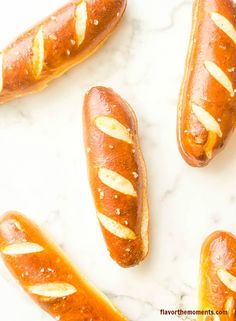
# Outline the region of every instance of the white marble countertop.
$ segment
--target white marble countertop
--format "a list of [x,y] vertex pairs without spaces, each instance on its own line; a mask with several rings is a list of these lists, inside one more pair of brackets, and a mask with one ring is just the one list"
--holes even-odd
[[[95,55],[53,83],[42,93],[17,100],[0,107],[0,212],[15,210],[23,212],[45,228],[65,250],[87,277],[109,296],[131,321],[176,321],[177,317],[161,316],[159,309],[195,309],[197,305],[197,290],[200,247],[206,236],[214,230],[225,229],[236,233],[236,193],[235,189],[236,169],[236,137],[232,138],[226,149],[205,169],[194,169],[186,165],[178,153],[175,132],[177,98],[183,71],[191,23],[192,0],[130,0],[125,18],[115,34]],[[103,85],[112,87],[130,102],[136,111],[139,121],[142,146],[148,168],[151,210],[151,251],[148,259],[138,267],[125,270],[117,266],[108,256],[95,215],[95,211],[88,184],[83,146],[81,117],[83,94],[93,85]],[[45,1],[13,0],[0,3],[0,46],[3,46],[20,32],[63,4],[64,0]],[[0,262],[0,289],[1,311],[5,321],[51,321],[50,317],[40,310],[22,291]]]

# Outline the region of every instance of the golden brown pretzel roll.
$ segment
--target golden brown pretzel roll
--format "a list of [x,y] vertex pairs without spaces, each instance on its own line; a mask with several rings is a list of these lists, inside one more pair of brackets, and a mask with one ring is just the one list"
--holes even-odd
[[193,26],[186,66],[185,74],[181,90],[178,109],[178,126],[177,130],[179,147],[181,153],[186,162],[192,166],[199,167],[207,165],[210,161],[225,145],[228,138],[234,129],[236,117],[236,6],[235,2],[231,0],[195,0],[193,16]]
[[84,138],[88,162],[88,170],[92,192],[94,197],[98,218],[110,253],[112,257],[117,263],[123,267],[129,267],[139,263],[147,256],[149,245],[149,210],[147,196],[147,177],[145,165],[140,147],[138,135],[137,120],[133,111],[126,101],[125,101],[111,89],[102,87],[95,87],[90,90],[85,97],[84,106]]
[[20,36],[0,53],[0,104],[4,103],[17,97],[26,95],[44,89],[50,81],[58,77],[77,64],[92,54],[108,38],[123,16],[126,6],[128,0],[75,0],[69,2],[64,6]]
[[128,321],[108,300],[108,299],[92,286],[88,282],[55,244],[51,242],[36,225],[28,219],[20,214],[12,212],[4,215],[0,220],[0,252],[6,265],[10,271],[30,297],[43,309],[58,321]]
[[199,296],[199,310],[210,311],[216,314],[213,315],[201,315],[198,317],[198,321],[236,321],[236,237],[230,233],[219,231],[209,236],[204,243],[201,254],[200,279]]

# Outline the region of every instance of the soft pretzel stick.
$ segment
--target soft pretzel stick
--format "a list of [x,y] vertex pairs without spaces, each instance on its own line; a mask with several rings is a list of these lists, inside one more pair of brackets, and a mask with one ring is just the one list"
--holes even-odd
[[88,162],[88,169],[91,186],[97,211],[97,215],[110,253],[113,259],[119,264],[124,267],[129,267],[138,264],[146,257],[149,247],[149,212],[147,190],[147,178],[146,169],[141,150],[138,135],[138,128],[136,116],[131,108],[126,101],[125,101],[110,88],[100,87],[95,87],[90,90],[85,97],[84,106],[84,138]]
[[200,279],[199,296],[199,310],[207,312],[210,311],[215,315],[205,314],[198,316],[198,321],[236,321],[236,237],[230,233],[219,231],[209,236],[204,243],[201,254]]
[[35,224],[25,217],[17,213],[11,212],[4,215],[0,220],[0,251],[4,261],[11,272],[29,296],[47,312],[58,321],[128,321],[125,317],[109,302],[107,298],[90,285],[87,281],[65,256],[59,248],[49,240]]
[[207,165],[210,161],[225,145],[227,139],[234,129],[236,118],[236,5],[234,0],[196,0],[194,7],[192,32],[186,65],[186,69],[180,95],[178,110],[178,129],[177,129],[179,148],[184,159],[192,166],[199,167]]
[[22,96],[42,90],[52,80],[58,77],[77,64],[89,56],[108,38],[123,16],[126,6],[127,0],[75,0],[70,2],[26,32],[19,37],[0,53],[0,104],[4,103],[17,97]]

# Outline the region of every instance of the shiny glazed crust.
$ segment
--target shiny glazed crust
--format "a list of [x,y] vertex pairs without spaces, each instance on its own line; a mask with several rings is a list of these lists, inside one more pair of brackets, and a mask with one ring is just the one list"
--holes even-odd
[[54,13],[20,36],[12,43],[0,53],[0,105],[12,99],[39,91],[45,88],[50,81],[58,77],[77,64],[92,54],[108,37],[113,31],[123,16],[127,2],[126,0],[79,0],[75,1],[71,1]]
[[98,218],[110,253],[112,257],[117,263],[123,267],[129,267],[140,263],[146,256],[148,251],[149,210],[147,196],[147,179],[146,170],[139,142],[138,136],[137,119],[131,107],[119,96],[112,89],[101,87],[94,87],[85,96],[83,117],[84,121],[84,139],[88,163],[88,170],[92,192],[94,197]]
[[180,152],[187,163],[192,166],[199,167],[206,166],[210,161],[225,145],[226,141],[234,129],[235,124],[236,88],[236,7],[235,1],[229,0],[195,0],[193,16],[193,25],[184,78],[179,99],[177,133]]
[[198,316],[198,321],[235,321],[236,317],[236,239],[234,235],[226,232],[218,231],[209,236],[204,243],[201,254],[200,273],[199,302],[199,310],[203,310],[206,311],[211,310],[215,312],[218,311],[227,311],[228,315],[202,316]]
[[65,256],[62,252],[53,242],[49,240],[35,224],[25,217],[18,213],[10,212],[1,217],[0,222],[0,251],[3,259],[10,271],[30,297],[43,309],[51,315],[55,320],[66,321],[87,321],[91,320],[96,321],[128,321],[108,300],[107,298],[92,286],[87,281]]

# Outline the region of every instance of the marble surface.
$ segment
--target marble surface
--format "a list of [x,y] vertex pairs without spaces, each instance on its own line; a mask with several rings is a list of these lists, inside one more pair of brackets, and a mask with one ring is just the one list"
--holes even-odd
[[[47,230],[63,248],[86,276],[112,299],[131,321],[176,321],[180,318],[160,315],[159,309],[195,309],[197,305],[197,290],[200,247],[206,236],[214,230],[225,229],[236,233],[236,197],[235,184],[236,150],[234,146],[236,138],[232,138],[226,149],[205,169],[194,169],[186,165],[178,153],[175,132],[177,98],[183,71],[191,24],[192,0],[130,0],[125,18],[115,34],[96,54],[52,84],[42,93],[17,100],[0,107],[0,212],[15,210],[23,212]],[[124,270],[117,266],[108,256],[95,216],[95,212],[87,180],[86,167],[83,148],[81,115],[83,95],[93,85],[111,86],[131,103],[136,111],[139,120],[141,141],[148,169],[151,212],[151,251],[147,260],[140,267]],[[3,46],[20,32],[58,7],[64,0],[45,1],[13,0],[0,3],[0,46]],[[1,311],[5,321],[51,321],[49,317],[30,301],[9,274],[0,260],[0,289]]]

